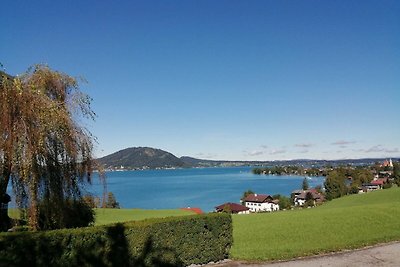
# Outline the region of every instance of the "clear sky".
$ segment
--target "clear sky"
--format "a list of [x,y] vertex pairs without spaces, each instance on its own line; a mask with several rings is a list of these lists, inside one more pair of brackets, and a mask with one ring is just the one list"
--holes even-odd
[[400,1],[376,0],[344,1],[198,1],[30,1],[2,0],[0,10],[0,60],[7,72],[14,75],[24,72],[32,64],[43,63],[74,76],[83,76],[89,82],[81,88],[93,98],[93,107],[98,116],[95,122],[88,122],[87,126],[98,139],[96,155],[102,156],[127,147],[146,146],[164,149],[178,156],[186,155],[201,158],[235,160],[272,160],[305,158],[318,159],[332,159],[400,156]]

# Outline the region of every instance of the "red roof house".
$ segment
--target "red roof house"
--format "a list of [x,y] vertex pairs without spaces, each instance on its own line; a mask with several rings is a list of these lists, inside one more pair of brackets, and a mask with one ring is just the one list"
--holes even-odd
[[262,203],[271,202],[273,200],[272,196],[264,194],[249,194],[242,200],[245,202],[249,202]]
[[225,203],[216,207],[215,208],[216,212],[230,212],[236,214],[245,214],[249,213],[249,208],[246,207],[242,205],[234,203]]
[[191,211],[197,214],[201,214],[205,213],[199,208],[195,207],[189,207],[185,208],[181,208],[181,210],[184,210]]

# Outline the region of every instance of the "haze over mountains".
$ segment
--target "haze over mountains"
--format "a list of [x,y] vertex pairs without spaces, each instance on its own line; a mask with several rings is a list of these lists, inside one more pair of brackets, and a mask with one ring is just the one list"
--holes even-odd
[[99,163],[103,164],[106,169],[119,170],[148,169],[182,168],[199,167],[245,166],[263,166],[286,165],[319,166],[334,165],[361,165],[372,164],[383,159],[378,158],[356,159],[334,160],[318,160],[302,159],[282,161],[235,161],[213,160],[207,160],[184,156],[179,158],[169,152],[159,149],[147,147],[131,147],[119,151],[98,159]]

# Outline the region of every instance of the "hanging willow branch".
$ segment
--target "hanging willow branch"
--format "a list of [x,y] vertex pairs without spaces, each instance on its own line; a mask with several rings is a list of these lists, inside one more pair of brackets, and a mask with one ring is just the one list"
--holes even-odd
[[0,90],[0,195],[5,194],[7,186],[11,180],[18,207],[26,207],[29,211],[29,225],[34,229],[39,229],[39,204],[45,202],[52,206],[51,210],[58,214],[52,214],[52,220],[56,227],[63,227],[63,209],[66,201],[78,201],[81,197],[81,186],[86,183],[91,183],[93,169],[95,162],[92,155],[93,147],[93,137],[89,131],[79,125],[74,118],[85,118],[94,119],[95,115],[90,106],[91,98],[80,91],[77,80],[65,74],[52,70],[46,66],[36,65],[28,70],[24,75],[15,78],[3,77]]

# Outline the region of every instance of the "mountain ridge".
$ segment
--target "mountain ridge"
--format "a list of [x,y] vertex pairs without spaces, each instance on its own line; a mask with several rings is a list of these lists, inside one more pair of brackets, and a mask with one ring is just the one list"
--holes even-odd
[[[374,164],[375,162],[384,160],[385,158],[344,159],[338,160],[324,160],[302,159],[290,160],[268,161],[248,161],[240,160],[236,161],[230,160],[214,160],[200,159],[187,156],[177,157],[171,153],[157,148],[145,147],[130,147],[118,151],[98,159],[99,163],[104,165],[105,169],[118,170],[149,169],[183,168],[200,167],[220,167],[243,166],[280,166],[295,165],[307,167],[314,167],[330,165],[334,166],[343,165],[361,165]],[[398,157],[392,159],[399,161]]]
[[146,169],[169,168],[177,168],[186,167],[184,162],[171,153],[160,149],[148,147],[129,147],[131,148],[126,148],[113,153],[98,159],[97,159],[99,163],[104,165],[106,169]]

